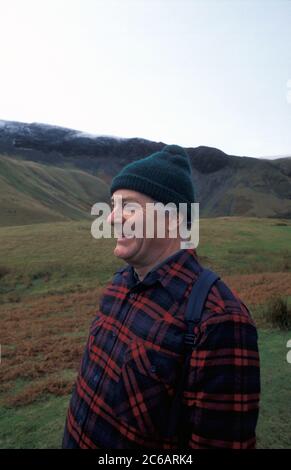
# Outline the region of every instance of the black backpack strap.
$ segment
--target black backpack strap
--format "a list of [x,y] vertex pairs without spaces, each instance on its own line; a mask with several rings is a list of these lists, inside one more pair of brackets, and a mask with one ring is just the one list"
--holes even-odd
[[214,272],[208,269],[203,269],[198,278],[194,284],[191,292],[187,306],[185,317],[187,324],[187,332],[185,335],[185,348],[190,351],[195,345],[196,338],[194,332],[194,326],[200,323],[202,315],[205,302],[207,298],[209,292],[212,286],[220,277]]
[[[185,317],[187,324],[187,333],[185,333],[184,344],[186,351],[186,358],[184,362],[182,372],[178,384],[176,394],[174,398],[166,431],[166,437],[173,437],[178,431],[179,435],[179,447],[183,447],[188,444],[185,440],[189,434],[186,429],[182,429],[183,424],[182,419],[182,413],[181,409],[184,386],[190,362],[192,350],[196,347],[196,336],[194,332],[194,326],[200,323],[205,302],[212,286],[220,277],[215,273],[207,269],[203,269],[193,286],[187,305]],[[180,421],[180,427],[177,426]]]

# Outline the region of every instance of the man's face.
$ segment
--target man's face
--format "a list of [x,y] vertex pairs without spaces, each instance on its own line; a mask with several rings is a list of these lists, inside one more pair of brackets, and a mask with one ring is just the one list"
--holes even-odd
[[[133,238],[118,238],[114,251],[114,255],[123,259],[129,263],[135,265],[143,264],[144,262],[152,260],[159,252],[165,243],[165,238],[156,238],[156,231],[154,232],[155,238],[146,238],[146,203],[154,203],[153,199],[141,193],[132,190],[120,189],[113,193],[112,200],[112,211],[108,217],[107,222],[112,225],[115,223],[120,227],[124,227],[125,222],[132,227],[134,225],[135,229],[138,224],[142,224],[143,229],[142,230],[143,237],[133,236]],[[122,215],[122,219],[117,219],[117,208],[116,204],[118,197],[122,196],[122,206],[128,206],[119,210]],[[138,203],[142,207],[138,210],[136,210]],[[155,216],[155,227],[156,229],[157,216]],[[135,210],[129,211],[130,208]]]

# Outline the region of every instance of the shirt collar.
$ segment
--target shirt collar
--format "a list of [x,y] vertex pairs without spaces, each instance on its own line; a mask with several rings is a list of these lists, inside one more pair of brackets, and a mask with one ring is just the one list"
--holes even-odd
[[153,267],[151,271],[147,273],[142,281],[139,280],[133,266],[128,264],[114,273],[117,275],[117,282],[121,281],[124,282],[127,287],[131,289],[138,285],[152,285],[157,282],[161,283],[173,298],[175,300],[180,300],[184,295],[190,283],[192,285],[194,280],[202,269],[197,256],[196,250],[193,247],[188,249],[180,249]]

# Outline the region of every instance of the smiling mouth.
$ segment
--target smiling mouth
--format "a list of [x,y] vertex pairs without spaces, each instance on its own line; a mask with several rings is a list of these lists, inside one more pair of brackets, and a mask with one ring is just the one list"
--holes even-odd
[[117,239],[118,241],[123,240],[129,240],[134,238],[134,236],[132,235],[127,237],[123,236],[125,237],[120,237]]

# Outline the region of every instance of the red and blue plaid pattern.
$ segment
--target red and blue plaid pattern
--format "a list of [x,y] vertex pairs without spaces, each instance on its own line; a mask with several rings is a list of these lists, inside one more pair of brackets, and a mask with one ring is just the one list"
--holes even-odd
[[[170,410],[184,358],[183,351],[183,342],[186,325],[184,318],[188,298],[194,283],[202,269],[194,249],[181,249],[158,265],[139,282],[132,266],[128,265],[116,272],[112,280],[104,289],[99,308],[90,328],[87,342],[68,410],[62,448],[139,449],[151,448],[168,449],[178,449],[177,436],[165,437]],[[185,432],[189,448],[224,448],[241,449],[254,448],[256,441],[255,430],[258,416],[260,385],[260,371],[256,328],[248,310],[242,301],[219,279],[211,288],[205,305],[201,324],[194,329],[200,338],[198,347],[192,353],[190,366],[183,394],[183,402],[186,412]]]

